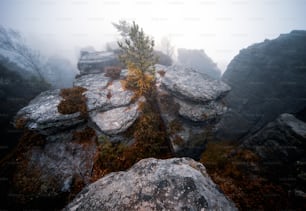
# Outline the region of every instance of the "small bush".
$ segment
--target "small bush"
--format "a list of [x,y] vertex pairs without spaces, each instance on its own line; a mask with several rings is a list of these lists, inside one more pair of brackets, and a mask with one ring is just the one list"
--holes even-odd
[[117,79],[121,78],[120,77],[121,71],[121,67],[115,66],[108,66],[104,68],[104,70],[105,74],[103,74],[107,77],[109,77],[114,80]]
[[79,112],[81,113],[81,117],[86,118],[88,114],[87,113],[86,97],[82,93],[86,91],[86,89],[82,87],[74,87],[72,88],[62,89],[60,93],[60,95],[63,99],[59,104],[57,107],[59,112],[63,114],[70,114],[74,113]]

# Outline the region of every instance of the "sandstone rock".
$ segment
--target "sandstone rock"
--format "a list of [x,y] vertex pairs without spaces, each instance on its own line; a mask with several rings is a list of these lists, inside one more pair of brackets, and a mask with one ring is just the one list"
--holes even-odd
[[186,102],[175,98],[175,102],[179,104],[180,108],[179,109],[179,115],[183,116],[183,117],[195,122],[200,121],[206,121],[216,119],[225,113],[227,109],[224,105],[218,102],[214,101],[212,101],[206,104],[202,104],[196,103]]
[[90,74],[88,75],[80,76],[74,81],[74,86],[80,86],[86,88],[87,90],[85,94],[87,101],[87,108],[89,112],[94,111],[105,111],[110,109],[129,105],[134,94],[131,90],[125,90],[122,86],[121,82],[119,80],[115,80],[111,82],[109,77],[105,77],[104,74]]
[[305,108],[306,102],[306,68],[305,64],[306,58],[306,31],[293,31],[288,34],[280,35],[277,39],[271,40],[266,40],[261,43],[255,44],[241,51],[230,63],[222,78],[223,81],[230,85],[232,89],[225,99],[226,105],[232,110],[221,119],[218,131],[220,139],[228,139],[237,140],[241,138],[249,132],[253,133],[261,128],[267,123],[274,120],[282,113],[296,113]]
[[[60,197],[64,201],[66,197],[80,185],[85,185],[90,183],[91,176],[96,148],[95,138],[81,141],[73,140],[73,133],[81,131],[81,129],[59,133],[46,137],[46,141],[40,145],[29,147],[28,146],[26,151],[22,151],[18,156],[17,165],[14,177],[14,186],[16,193],[16,197],[19,203],[29,204],[33,203],[34,204],[42,200],[47,199],[51,202],[53,200],[58,202]],[[53,205],[51,207],[56,207],[60,205]],[[29,145],[33,145],[33,143],[28,143]]]
[[212,181],[206,172],[205,167],[201,164],[187,158],[179,158],[164,160],[159,160],[151,158],[142,160],[133,166],[130,170],[123,172],[112,173],[102,178],[96,182],[83,189],[77,196],[64,210],[237,210],[232,202],[227,199],[219,190],[217,186]]
[[113,135],[121,133],[127,130],[135,121],[138,118],[139,114],[139,103],[137,102],[129,106],[116,108],[103,112],[99,112],[92,115],[91,116],[92,121],[96,124],[101,131],[102,132],[108,135]]
[[220,81],[215,80],[204,74],[201,74],[191,68],[186,68],[182,66],[171,66],[167,68],[165,76],[163,77],[162,84],[175,95],[180,98],[189,100],[191,101],[204,103],[210,101],[220,98],[226,94],[230,91],[230,87],[226,84]]
[[25,127],[31,130],[35,130],[42,134],[50,134],[78,124],[84,121],[80,116],[79,112],[71,114],[66,115],[59,113],[57,107],[62,99],[59,95],[59,90],[53,90],[49,91],[43,92],[31,101],[28,106],[21,109],[16,115],[15,120],[22,119],[25,121]]
[[[228,110],[222,101],[223,96],[227,94],[230,89],[225,83],[211,79],[209,76],[200,73],[192,69],[179,66],[175,66],[167,67],[159,65],[156,65],[157,91],[158,89],[157,100],[161,114],[168,131],[174,152],[179,156],[187,156],[195,159],[199,159],[201,154],[205,148],[205,144],[209,137],[208,136],[214,126],[219,120],[222,115]],[[159,74],[161,70],[163,74]]]
[[80,71],[80,75],[89,74],[102,73],[104,72],[104,68],[108,66],[120,66],[119,59],[118,61],[118,56],[112,52],[105,52],[101,51],[103,52],[91,52],[83,53],[80,58],[78,62],[78,68]]

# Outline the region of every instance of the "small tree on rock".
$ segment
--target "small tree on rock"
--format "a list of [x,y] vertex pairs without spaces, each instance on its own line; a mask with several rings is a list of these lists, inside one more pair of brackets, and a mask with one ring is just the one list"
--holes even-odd
[[140,70],[144,73],[148,72],[154,75],[155,70],[154,65],[156,64],[157,60],[154,54],[154,40],[150,39],[149,36],[145,35],[143,29],[138,26],[135,22],[131,25],[124,21],[120,21],[119,24],[113,24],[121,34],[124,40],[122,41],[118,41],[118,44],[121,50],[120,55],[119,53],[119,58],[127,67],[132,66],[132,67]]

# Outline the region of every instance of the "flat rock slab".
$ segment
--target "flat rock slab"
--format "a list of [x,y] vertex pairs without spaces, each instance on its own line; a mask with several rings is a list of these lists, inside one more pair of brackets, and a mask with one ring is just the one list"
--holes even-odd
[[163,160],[148,158],[140,161],[129,170],[125,172],[120,172],[112,173],[104,177],[82,190],[77,196],[64,210],[237,210],[233,203],[226,198],[219,190],[217,186],[208,175],[205,168],[202,164],[195,161],[189,158],[178,158]]
[[36,130],[43,134],[47,134],[55,132],[62,129],[67,128],[85,121],[80,117],[80,113],[78,112],[71,114],[63,114],[59,113],[57,107],[60,102],[62,98],[59,94],[61,90],[52,90],[50,91],[43,92],[31,101],[28,106],[25,107],[20,110],[15,117],[16,120],[21,119],[25,119],[25,127],[31,130]]
[[133,124],[138,117],[139,115],[138,107],[138,103],[136,103],[129,106],[116,108],[103,112],[99,112],[90,116],[92,120],[96,124],[101,131],[102,132],[108,135],[113,135],[124,132],[125,131]]
[[199,102],[205,102],[214,100],[225,95],[230,91],[230,87],[226,84],[218,80],[214,80],[207,75],[200,73],[191,68],[187,68],[182,66],[171,66],[167,68],[166,73],[162,80],[162,84],[169,90],[178,97],[192,101]]

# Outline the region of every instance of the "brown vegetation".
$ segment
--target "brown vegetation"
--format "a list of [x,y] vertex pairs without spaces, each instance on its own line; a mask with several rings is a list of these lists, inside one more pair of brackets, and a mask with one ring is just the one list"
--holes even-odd
[[86,90],[85,88],[81,87],[75,87],[71,88],[61,89],[60,96],[64,99],[59,103],[58,108],[57,106],[59,112],[63,114],[70,114],[78,112],[80,112],[82,118],[86,118],[88,114],[87,113],[86,98],[83,94]]
[[115,66],[108,66],[104,68],[104,70],[105,74],[103,74],[107,77],[109,77],[113,80],[121,78],[120,77],[121,71],[121,67]]
[[238,208],[242,210],[248,210],[252,209],[259,210],[278,210],[286,207],[288,202],[287,193],[278,185],[269,181],[260,174],[259,158],[251,151],[244,149],[238,149],[234,144],[227,142],[209,142],[204,153],[202,154],[201,161],[205,166],[209,174],[217,185],[218,184],[224,193],[233,200]]

